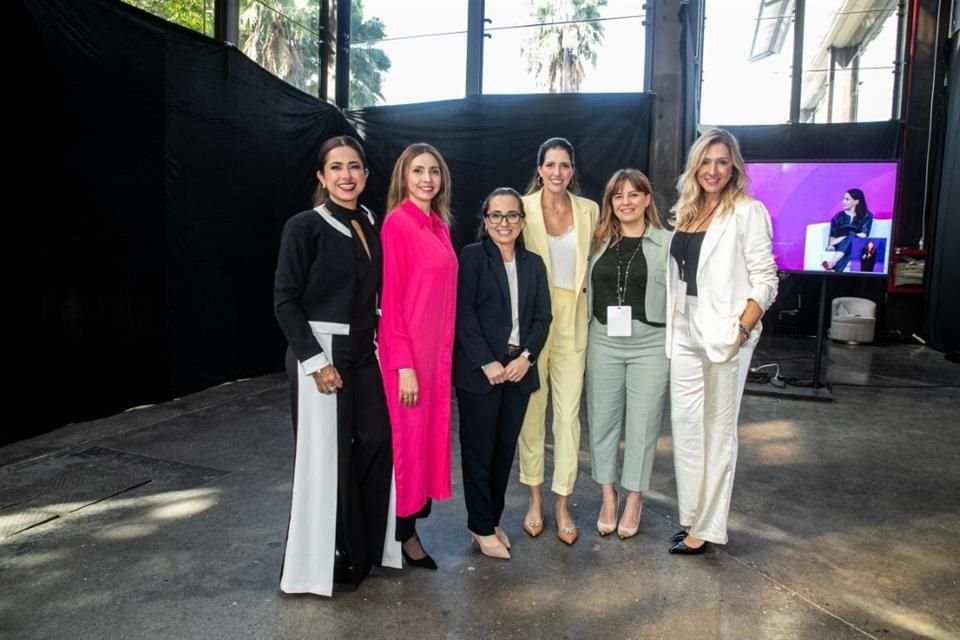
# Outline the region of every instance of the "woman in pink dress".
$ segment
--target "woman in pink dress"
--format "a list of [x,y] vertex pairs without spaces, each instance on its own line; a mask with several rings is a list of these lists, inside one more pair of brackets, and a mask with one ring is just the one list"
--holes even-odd
[[440,153],[430,145],[419,143],[409,146],[398,159],[393,170],[387,201],[388,213],[381,232],[384,257],[384,271],[379,351],[392,430],[397,500],[396,539],[401,542],[403,555],[409,565],[436,570],[437,564],[425,551],[416,532],[416,520],[429,516],[432,499],[443,500],[451,497],[450,458],[452,352],[454,337],[457,275],[457,260],[449,233],[450,173]]

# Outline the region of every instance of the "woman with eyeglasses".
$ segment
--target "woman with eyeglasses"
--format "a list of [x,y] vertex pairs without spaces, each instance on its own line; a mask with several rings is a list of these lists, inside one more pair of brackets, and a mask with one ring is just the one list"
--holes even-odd
[[521,237],[525,215],[521,196],[511,188],[502,187],[492,190],[481,207],[480,242],[465,246],[461,253],[458,287],[454,374],[460,417],[460,436],[465,500],[468,513],[468,529],[476,547],[486,556],[509,560],[510,540],[500,525],[507,485],[521,427],[530,395],[540,384],[536,368],[536,359],[547,337],[551,314],[545,267],[540,257],[524,249]]

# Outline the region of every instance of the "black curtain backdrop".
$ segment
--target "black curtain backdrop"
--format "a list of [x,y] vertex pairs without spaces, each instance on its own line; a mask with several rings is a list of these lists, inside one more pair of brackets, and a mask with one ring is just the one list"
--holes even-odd
[[[449,165],[453,186],[454,238],[458,247],[475,239],[479,223],[478,212],[484,198],[494,187],[509,186],[523,193],[535,170],[537,149],[545,139],[556,136],[567,137],[575,147],[578,177],[584,196],[599,201],[606,181],[616,169],[633,166],[647,173],[647,166],[652,98],[646,94],[564,94],[560,95],[480,96],[460,100],[347,111],[346,116],[366,140],[372,176],[366,192],[384,194],[394,162],[406,146],[415,142],[428,142],[436,147]],[[375,210],[381,213],[385,202],[381,199]]]
[[[14,237],[30,244],[18,279],[27,313],[15,316],[13,369],[19,381],[13,391],[31,416],[0,434],[0,444],[34,435],[69,422],[108,415],[136,405],[163,401],[222,382],[282,369],[284,342],[272,315],[272,278],[283,221],[312,204],[316,148],[329,136],[358,133],[338,110],[285,84],[232,48],[113,0],[23,0],[14,4],[14,28],[31,54],[11,70],[16,88],[13,185],[36,198],[28,214],[16,217]],[[458,246],[474,238],[478,205],[490,189],[506,184],[522,190],[534,171],[536,147],[547,137],[563,134],[578,147],[578,168],[585,195],[598,199],[607,175],[626,165],[645,170],[649,143],[650,96],[634,95],[478,97],[459,101],[362,110],[348,114],[362,129],[373,173],[363,201],[381,214],[393,159],[412,141],[427,140],[441,149],[452,169]]]
[[960,272],[960,254],[953,245],[960,239],[960,47],[958,43],[959,33],[954,33],[950,52],[946,123],[944,128],[946,132],[938,204],[932,223],[933,232],[928,253],[926,280],[928,295],[928,324],[932,345],[955,356],[960,349],[960,288],[952,277]]
[[272,315],[272,280],[282,223],[292,214],[309,207],[314,186],[315,150],[326,137],[354,132],[338,111],[276,79],[236,50],[112,0],[25,0],[15,3],[14,28],[26,52],[12,67],[15,85],[14,155],[18,162],[12,182],[35,203],[18,217],[15,240],[29,244],[20,279],[27,313],[16,316],[14,376],[22,379],[12,395],[25,404],[29,418],[2,432],[0,441],[13,441],[72,421],[106,415],[135,405],[161,401],[225,381],[282,369],[284,342]]

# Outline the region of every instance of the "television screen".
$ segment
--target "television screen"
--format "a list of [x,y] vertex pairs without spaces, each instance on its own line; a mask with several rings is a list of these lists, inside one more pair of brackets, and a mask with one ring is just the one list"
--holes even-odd
[[886,275],[888,271],[894,201],[897,182],[897,164],[893,162],[747,162],[746,167],[751,195],[764,203],[771,216],[773,228],[773,251],[779,269],[785,271],[853,275]]

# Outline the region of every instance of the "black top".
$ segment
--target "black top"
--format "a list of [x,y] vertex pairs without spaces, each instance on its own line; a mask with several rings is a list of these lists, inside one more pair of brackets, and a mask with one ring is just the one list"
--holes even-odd
[[[607,307],[621,304],[631,306],[632,319],[647,323],[645,308],[647,269],[642,247],[642,238],[624,237],[615,245],[609,247],[597,260],[592,270],[593,300],[593,317],[603,324],[607,324]],[[621,290],[622,302],[617,290]]]
[[684,281],[687,285],[686,295],[698,296],[696,277],[702,244],[707,230],[698,232],[692,233],[676,231],[671,244],[671,255],[678,264],[680,280]]
[[[351,332],[358,331],[375,330],[377,325],[377,304],[382,278],[382,254],[379,239],[368,218],[362,211],[347,209],[329,200],[324,206],[335,218],[351,228],[354,233],[354,255],[356,267],[353,301],[351,313]],[[363,232],[371,253],[369,258],[359,236],[352,228],[352,221],[357,221]]]
[[[360,362],[373,356],[373,338],[377,323],[377,302],[382,270],[382,251],[378,233],[365,213],[348,210],[331,203],[326,203],[327,216],[313,209],[301,212],[288,220],[283,230],[274,286],[274,306],[279,325],[297,359],[302,362],[320,354],[323,350],[311,331],[309,320],[348,326],[349,335],[334,335],[332,360]],[[351,223],[355,219],[363,230],[372,255],[369,259]]]
[[829,235],[832,237],[842,238],[846,236],[862,233],[869,236],[872,228],[873,218],[872,212],[866,211],[862,217],[852,216],[848,216],[845,211],[840,211],[831,218]]

